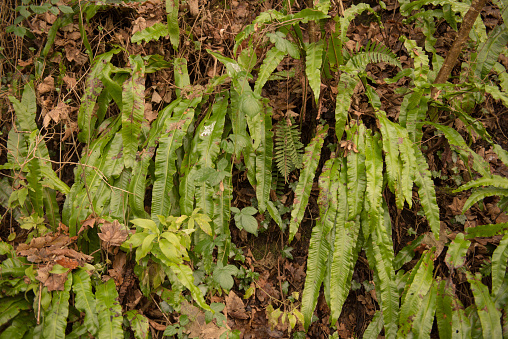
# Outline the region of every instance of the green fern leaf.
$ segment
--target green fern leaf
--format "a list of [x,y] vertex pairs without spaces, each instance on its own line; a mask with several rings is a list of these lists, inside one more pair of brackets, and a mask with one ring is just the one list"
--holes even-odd
[[124,316],[129,323],[131,328],[134,333],[134,337],[137,339],[145,339],[149,337],[149,321],[147,317],[140,313],[136,310],[131,310],[126,312]]
[[489,34],[487,40],[478,48],[478,52],[474,64],[474,82],[477,78],[481,81],[485,78],[492,69],[497,61],[500,55],[504,50],[508,42],[508,30],[505,23],[495,27]]
[[16,125],[19,131],[31,132],[38,129],[35,122],[37,109],[35,93],[33,82],[25,84],[24,88],[21,101],[19,101],[13,96],[9,96],[9,99],[13,105],[14,109],[16,113]]
[[498,157],[504,164],[508,166],[508,152],[501,147],[500,145],[496,144],[494,145],[493,146],[493,150],[495,151],[498,156]]
[[364,339],[376,339],[378,338],[380,333],[383,328],[383,319],[382,314],[378,309],[374,315],[373,319],[372,319],[364,333],[363,336]]
[[402,161],[403,166],[401,167],[402,173],[400,185],[402,189],[402,194],[405,199],[410,208],[412,205],[412,193],[413,183],[415,178],[416,164],[416,160],[415,153],[412,142],[410,141],[409,136],[407,130],[403,128],[399,125],[395,125],[397,130],[398,138],[399,154]]
[[419,309],[416,316],[417,321],[413,321],[413,332],[417,338],[430,338],[430,336],[434,319],[434,315],[436,311],[437,295],[437,285],[435,282],[431,287],[427,294],[424,296]]
[[92,290],[90,275],[84,270],[80,269],[73,273],[73,283],[72,288],[75,294],[75,306],[77,310],[85,314],[84,323],[89,333],[93,335],[97,333],[99,326],[96,310],[96,300]]
[[182,103],[175,108],[172,117],[164,120],[164,129],[161,133],[159,138],[155,161],[155,179],[152,192],[152,200],[151,219],[159,225],[158,215],[167,216],[171,210],[171,203],[170,196],[173,186],[174,175],[177,171],[176,164],[177,155],[176,150],[182,145],[183,139],[187,132],[187,130],[194,117],[194,110],[189,107],[189,101]]
[[504,280],[506,273],[508,254],[508,235],[504,235],[498,246],[494,251],[492,255],[492,294],[495,295],[497,294]]
[[421,319],[416,317],[422,305],[422,299],[429,291],[432,285],[433,279],[433,260],[434,251],[432,250],[424,254],[417,265],[412,271],[407,283],[406,288],[402,296],[402,304],[399,316],[399,327],[398,336],[403,338],[407,336],[417,318],[419,323]]
[[122,323],[123,321],[122,312],[122,308],[117,300],[118,296],[114,279],[109,279],[107,282],[97,285],[96,290],[97,310],[99,326],[97,337],[102,338],[119,338],[123,337]]
[[160,22],[158,22],[151,26],[144,29],[133,34],[131,38],[131,43],[136,43],[140,44],[142,42],[149,42],[153,40],[158,41],[162,37],[169,35],[169,30],[168,25]]
[[397,131],[396,124],[388,120],[384,114],[378,114],[378,120],[379,118],[381,132],[383,136],[383,149],[385,153],[386,173],[387,171],[388,186],[392,192],[394,192],[396,196],[397,207],[402,210],[404,198],[401,191],[401,173],[402,163],[399,154]]
[[106,65],[111,60],[112,56],[120,51],[119,49],[114,49],[95,57],[91,71],[86,80],[84,93],[81,99],[81,103],[78,114],[78,126],[80,130],[78,137],[79,141],[86,143],[90,143],[95,133],[95,123],[94,110],[97,100],[103,89],[103,86],[100,79]]
[[388,48],[378,43],[371,43],[370,40],[363,50],[357,53],[350,57],[346,65],[347,69],[353,69],[359,71],[364,71],[368,64],[373,63],[381,63],[379,62],[387,63],[391,65],[396,66],[402,69],[402,66],[399,60],[393,52]]
[[54,291],[51,300],[51,306],[45,313],[43,329],[43,338],[65,338],[65,333],[67,325],[67,320],[69,312],[69,304],[70,292],[72,284],[72,275],[69,274],[65,283],[63,291]]
[[132,70],[131,78],[124,83],[122,97],[122,133],[124,145],[123,152],[125,166],[129,168],[133,168],[138,148],[138,140],[141,129],[141,123],[144,118],[144,92],[145,88],[144,83],[144,63],[141,56],[137,55],[129,58],[131,64]]
[[437,202],[434,186],[428,166],[428,165],[423,155],[417,146],[414,145],[416,160],[415,183],[419,188],[418,192],[421,204],[424,211],[430,227],[436,239],[439,239],[440,224],[439,213],[439,209]]
[[440,338],[452,338],[452,322],[449,320],[452,319],[452,303],[453,293],[450,286],[451,281],[449,282],[443,280],[438,283],[437,293],[436,318]]
[[446,254],[445,261],[449,269],[453,270],[458,268],[464,266],[465,256],[470,244],[470,241],[464,239],[464,233],[459,233],[450,245],[448,250]]
[[453,294],[451,307],[452,309],[452,338],[460,338],[467,339],[471,338],[471,326],[469,318],[467,317],[463,306],[459,299]]
[[300,173],[299,181],[295,192],[294,205],[291,216],[289,235],[288,241],[290,244],[298,229],[300,223],[303,218],[308,201],[318,163],[320,158],[322,146],[328,130],[328,126],[326,124],[323,128],[319,126],[316,135],[305,149],[305,153],[303,163],[307,164]]
[[155,151],[152,147],[141,150],[139,157],[139,160],[135,161],[132,170],[132,175],[128,190],[131,194],[129,194],[129,206],[132,217],[145,219],[150,218],[144,208],[144,200],[145,196],[148,167]]
[[275,143],[275,153],[274,158],[280,173],[282,174],[286,182],[288,181],[289,175],[293,170],[301,168],[302,162],[302,157],[303,145],[300,141],[300,132],[296,125],[289,125],[289,121],[285,120],[277,124]]
[[171,43],[174,49],[178,51],[179,43],[179,29],[178,20],[179,4],[179,0],[166,0],[167,23],[168,27],[168,31]]
[[[218,190],[214,196],[214,213],[215,213],[213,221],[216,226],[216,233],[219,235],[225,235],[227,239],[223,242],[223,246],[219,246],[218,253],[218,260],[222,260],[223,265],[227,266],[229,257],[231,240],[229,227],[231,215],[231,203],[233,195],[232,174],[231,176],[232,168],[231,156],[226,156],[223,160],[227,164],[223,170],[229,174],[224,177]],[[268,205],[271,203],[269,200]]]
[[256,195],[258,202],[259,211],[263,214],[266,209],[266,204],[270,199],[270,194],[272,175],[273,142],[272,121],[272,110],[266,101],[264,104],[266,112],[264,118],[264,130],[262,130],[264,138],[256,151]]
[[254,93],[261,95],[261,91],[263,87],[269,78],[272,73],[280,63],[287,53],[273,46],[266,54],[260,69],[257,80],[256,80],[254,89]]
[[359,80],[356,76],[344,72],[340,75],[338,87],[338,92],[336,100],[335,116],[336,122],[336,128],[335,126],[337,140],[341,141],[347,119],[348,117],[348,113],[355,87]]
[[40,165],[38,159],[33,159],[28,162],[28,173],[26,177],[27,183],[30,188],[28,192],[30,197],[31,209],[33,213],[37,213],[40,217],[44,215],[43,204],[43,188],[40,180],[42,176],[41,171]]
[[350,22],[354,19],[356,15],[360,15],[362,13],[367,10],[378,17],[378,15],[368,4],[364,3],[358,3],[360,4],[353,5],[345,10],[343,17],[339,17],[340,40],[344,43],[349,40],[346,35]]
[[504,177],[497,175],[492,175],[488,176],[485,176],[476,180],[471,181],[463,185],[459,188],[454,191],[454,193],[461,192],[468,189],[489,186],[493,186],[498,187],[504,189],[508,189],[508,179]]
[[362,210],[366,184],[365,161],[365,149],[364,141],[365,127],[362,123],[357,130],[357,127],[347,131],[348,137],[356,146],[358,152],[352,151],[347,154],[347,195],[349,214],[346,220],[355,220],[356,216],[360,214]]
[[395,337],[397,332],[397,323],[399,315],[399,294],[397,290],[393,265],[394,258],[392,241],[388,235],[388,228],[392,228],[388,217],[386,220],[383,216],[385,212],[383,206],[376,210],[371,208],[368,209],[369,213],[365,213],[365,217],[369,216],[369,220],[362,220],[362,224],[374,223],[374,227],[369,238],[366,242],[366,252],[369,265],[374,272],[374,280],[378,297],[383,315],[385,332],[387,337]]
[[491,237],[495,235],[503,235],[508,233],[508,223],[497,223],[499,224],[482,225],[474,227],[468,228],[466,230],[467,235],[466,238],[468,239],[472,239],[476,237]]
[[356,250],[360,224],[359,220],[345,222],[345,213],[339,213],[335,231],[335,240],[333,252],[333,260],[331,264],[330,283],[330,304],[331,314],[330,323],[335,325],[341,313],[343,305],[347,298],[350,289],[354,266],[357,258]]
[[[302,296],[302,313],[304,317],[304,323],[305,329],[308,329],[314,312],[322,283],[325,278],[326,262],[331,249],[327,236],[334,225],[338,207],[337,196],[337,192],[340,188],[338,171],[340,167],[340,161],[335,159],[330,159],[326,161],[319,179],[320,191],[318,198],[318,203],[320,211],[320,217],[317,223],[313,228],[309,247],[309,253],[307,261],[307,272],[304,289]],[[342,199],[342,205],[347,204],[346,200]],[[342,179],[345,184],[345,170]]]
[[317,105],[319,99],[321,86],[321,71],[323,52],[324,40],[320,40],[317,42],[309,43],[305,45],[306,55],[306,73],[308,80],[309,84],[314,94],[314,98]]
[[127,191],[129,182],[131,177],[131,169],[124,169],[120,175],[118,179],[113,182],[113,188],[111,192],[109,210],[109,212],[112,218],[122,221],[126,224],[127,222],[126,217],[128,209],[128,195]]
[[508,189],[504,189],[493,187],[488,187],[486,188],[482,188],[475,190],[467,200],[464,205],[462,212],[463,213],[464,213],[473,205],[477,202],[487,197],[496,195],[497,196],[508,196]]
[[[366,190],[365,194],[371,208],[378,209],[381,205],[383,182],[383,163],[382,152],[379,133],[374,134],[374,136],[371,136],[370,130],[367,130],[365,136],[365,155],[366,181]],[[367,236],[372,230],[366,232]]]
[[487,286],[481,283],[481,275],[479,274],[473,277],[471,273],[467,272],[468,280],[471,286],[475,301],[475,305],[480,319],[484,339],[485,338],[502,338],[502,330],[500,321],[501,317],[501,313],[497,310],[491,297]]

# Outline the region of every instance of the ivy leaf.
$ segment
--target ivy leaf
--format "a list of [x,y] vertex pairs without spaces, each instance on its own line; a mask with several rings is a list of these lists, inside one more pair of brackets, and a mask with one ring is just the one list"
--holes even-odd
[[240,211],[238,208],[232,207],[231,210],[236,215],[234,216],[236,225],[240,230],[244,229],[248,232],[257,236],[258,221],[252,216],[257,213],[257,209],[251,206],[249,206],[244,208]]
[[213,278],[216,282],[220,284],[223,289],[229,290],[233,287],[234,283],[233,276],[237,274],[238,274],[238,268],[232,265],[222,266],[224,265],[220,262],[219,262],[217,267],[214,269],[213,274]]

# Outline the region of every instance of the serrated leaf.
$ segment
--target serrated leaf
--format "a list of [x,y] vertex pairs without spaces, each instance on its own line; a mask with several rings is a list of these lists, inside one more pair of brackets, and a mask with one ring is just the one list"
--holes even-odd
[[145,78],[144,63],[140,55],[128,58],[131,64],[131,77],[123,84],[122,101],[122,123],[123,153],[125,166],[133,169],[136,158],[136,154],[138,150],[138,140],[141,129],[141,123],[144,118],[144,92],[145,88],[144,84]]
[[261,95],[261,91],[263,87],[272,73],[280,63],[287,53],[273,46],[266,54],[260,69],[257,80],[256,80],[254,89],[254,93]]
[[147,339],[149,335],[149,321],[147,317],[140,313],[136,310],[130,310],[125,313],[124,317],[126,318],[130,325],[130,326],[134,333],[134,337],[137,339]]
[[272,170],[273,148],[273,132],[271,131],[272,127],[272,110],[270,106],[265,103],[264,129],[262,129],[262,139],[260,145],[256,150],[256,195],[258,202],[259,212],[264,213],[266,209],[266,202],[270,200],[270,192],[272,181]]
[[382,313],[378,310],[369,324],[363,335],[363,339],[377,339],[379,335],[379,334],[383,328],[383,320]]
[[75,306],[78,311],[85,313],[84,324],[90,334],[94,335],[97,333],[99,326],[96,309],[96,301],[95,296],[92,291],[91,280],[89,275],[85,270],[79,269],[73,273],[73,283],[72,288],[75,294]]
[[484,198],[492,196],[508,196],[508,189],[504,189],[493,187],[490,187],[486,188],[479,188],[474,191],[466,201],[463,206],[462,213],[464,213],[469,209],[477,202],[484,199]]
[[309,84],[314,94],[314,98],[317,105],[319,99],[321,86],[321,71],[323,52],[324,40],[320,40],[317,42],[309,43],[305,45],[306,55],[306,73],[308,80]]
[[169,35],[169,30],[168,25],[160,22],[158,22],[151,26],[144,29],[133,34],[131,38],[131,42],[140,44],[142,42],[149,42],[153,40],[158,41],[162,37]]
[[418,147],[414,146],[416,159],[415,183],[419,187],[418,192],[422,207],[424,211],[430,227],[436,239],[439,240],[440,224],[439,212],[434,185],[427,163],[422,153]]
[[122,323],[123,321],[122,312],[122,308],[117,299],[118,295],[114,279],[110,279],[106,282],[96,286],[97,314],[98,312],[99,330],[97,336],[99,338],[109,338],[114,339],[123,337]]
[[487,286],[481,283],[481,277],[480,273],[475,276],[468,272],[468,281],[471,285],[471,289],[473,293],[478,314],[481,324],[483,336],[485,338],[502,338],[502,330],[500,321],[501,317],[501,313],[496,308],[488,290]]
[[491,175],[485,176],[480,178],[476,180],[471,181],[463,185],[454,191],[454,193],[461,192],[468,189],[488,186],[492,186],[504,189],[508,189],[508,178],[503,177],[498,175]]
[[438,283],[437,295],[436,316],[439,334],[441,338],[452,338],[452,304],[453,292],[448,284],[452,282],[448,282],[443,280]]
[[498,246],[494,251],[492,255],[492,294],[495,295],[497,294],[505,278],[507,265],[508,253],[508,234],[503,236],[503,237]]
[[450,245],[448,250],[446,254],[445,261],[449,269],[451,270],[455,269],[464,265],[465,256],[470,244],[470,241],[464,239],[464,233],[458,233],[453,241]]
[[170,38],[171,43],[174,49],[178,51],[179,43],[179,31],[178,18],[179,4],[179,0],[166,0],[167,23],[168,27],[168,31]]
[[[359,152],[352,151],[347,154],[347,183],[348,215],[347,220],[353,220],[362,212],[366,185],[365,160],[365,148],[364,141],[365,127],[362,123],[359,128],[348,131],[348,139],[352,141]],[[351,137],[351,132],[354,134]]]
[[436,310],[437,296],[437,284],[433,283],[428,293],[424,297],[421,303],[421,307],[420,307],[416,316],[417,321],[413,321],[413,332],[417,338],[430,338],[430,336],[434,319],[434,315]]
[[317,131],[316,135],[305,149],[305,154],[303,158],[303,163],[307,165],[301,172],[295,194],[293,212],[292,210],[291,217],[288,244],[292,241],[294,236],[298,230],[299,224],[303,218],[308,201],[318,163],[320,158],[322,146],[328,130],[328,126],[326,125]]
[[72,275],[69,274],[65,283],[63,291],[54,291],[51,300],[51,306],[45,313],[43,332],[43,338],[65,338],[65,332],[67,325],[67,319],[69,312],[69,305],[70,291],[72,284]]

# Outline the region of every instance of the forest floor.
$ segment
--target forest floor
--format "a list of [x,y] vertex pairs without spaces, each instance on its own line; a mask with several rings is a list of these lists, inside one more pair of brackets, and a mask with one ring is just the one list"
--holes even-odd
[[[179,19],[181,40],[180,49],[176,52],[167,38],[140,44],[130,43],[130,36],[146,27],[166,20],[165,4],[160,0],[151,0],[142,2],[122,3],[109,6],[84,25],[93,52],[98,55],[117,45],[126,50],[123,56],[160,54],[168,60],[176,56],[187,60],[191,84],[205,84],[212,77],[226,71],[206,50],[207,48],[232,58],[235,36],[260,13],[269,9],[280,9],[283,1],[217,1],[181,1]],[[229,311],[228,322],[229,328],[240,330],[243,338],[290,338],[287,323],[271,326],[265,312],[268,305],[289,310],[294,306],[287,299],[294,292],[302,293],[306,274],[306,261],[312,228],[319,213],[317,199],[319,190],[315,182],[304,219],[294,240],[288,249],[287,236],[274,222],[264,223],[262,214],[257,216],[261,231],[258,237],[231,226],[232,240],[245,256],[244,267],[258,273],[259,277],[254,283],[257,292],[247,299],[243,298],[247,287],[237,280],[233,291],[228,295],[214,295],[210,301],[226,303]],[[51,154],[59,158],[54,168],[64,182],[71,186],[74,180],[73,165],[78,162],[82,147],[77,140],[77,113],[90,64],[81,38],[77,21],[58,31],[53,48],[58,51],[45,65],[44,77],[35,83],[41,108],[38,124],[47,132],[47,144]],[[508,221],[508,216],[497,208],[494,199],[486,201],[484,210],[474,207],[463,216],[462,209],[468,193],[452,193],[453,189],[470,180],[470,174],[462,161],[454,156],[443,136],[430,136],[425,151],[434,179],[440,212],[442,237],[439,243],[433,243],[425,219],[419,214],[417,205],[398,211],[392,203],[391,213],[395,253],[422,235],[419,252],[430,246],[437,246],[436,270],[445,269],[443,263],[445,244],[466,227]],[[6,97],[17,93],[18,87],[35,70],[37,57],[44,45],[56,16],[48,12],[31,18],[28,25],[36,38],[22,40],[4,32],[0,32],[0,46],[6,58],[0,68],[3,88],[0,94],[0,165],[6,162],[7,132],[11,129],[14,114]],[[304,145],[309,142],[319,119],[333,123],[338,79],[323,79],[319,106],[315,106],[305,77],[296,76],[285,80],[268,82],[262,94],[274,109],[274,123],[282,118],[283,112],[291,111],[300,127]],[[385,10],[375,1],[366,1],[381,15],[382,27],[369,13],[355,18],[347,33],[350,49],[373,40],[382,42],[399,57],[404,67],[412,67],[400,36],[410,37],[421,45],[425,43],[425,35],[412,24],[404,24],[397,0],[387,0]],[[370,268],[362,251],[353,273],[353,285],[336,326],[340,338],[361,337],[378,307]],[[145,117],[149,123],[155,119],[159,111],[173,100],[175,88],[170,71],[163,70],[149,75],[146,81]],[[508,109],[488,96],[481,106],[474,107],[471,115],[483,124],[499,145],[508,150]],[[474,272],[481,270],[501,236],[474,239],[465,264]],[[397,118],[402,100],[396,89],[408,85],[400,81],[391,85],[379,79],[376,88],[388,117]],[[233,206],[240,208],[250,205],[255,193],[247,178],[244,170],[233,169]],[[307,338],[327,338],[332,331],[329,325],[330,311],[322,295],[318,301],[316,314],[319,319],[312,324],[307,334]],[[486,143],[480,139],[470,140],[472,149],[490,163],[493,173],[508,177],[508,168],[502,164]],[[18,232],[12,244],[23,242],[26,236],[3,206],[1,211],[0,238],[6,242],[11,232]],[[438,22],[435,49],[445,57],[457,33],[445,22]],[[372,124],[374,113],[364,93],[358,93],[353,99],[350,112],[368,124]],[[164,330],[165,316],[156,304],[144,299],[138,306],[149,319],[153,330]],[[488,4],[480,14],[488,29],[495,27],[502,19],[495,5]],[[386,64],[369,65],[368,74],[375,79],[393,77],[398,70]],[[291,207],[294,195],[291,184],[299,179],[296,171],[277,197],[286,207]],[[474,301],[468,286],[457,284],[457,294],[466,307]],[[6,0],[0,5],[4,22],[12,21],[13,16]],[[465,135],[471,135],[458,118],[448,123]],[[331,13],[338,13],[338,2],[347,8],[358,1],[333,1]],[[298,73],[305,69],[304,60],[288,60],[281,64],[292,62]],[[189,336],[203,331],[204,323],[196,322],[197,329],[189,328]],[[297,11],[307,6],[302,0],[294,1],[293,8]],[[260,45],[256,52],[260,61],[267,49]],[[395,202],[394,196],[387,190],[383,199]],[[126,276],[134,274],[126,269],[124,282],[133,284]],[[54,110],[61,101],[66,103],[61,110]],[[508,69],[508,59],[502,56],[501,61]],[[329,150],[323,148],[324,161]],[[415,265],[417,257],[406,266]],[[324,27],[324,35],[332,28]],[[216,337],[211,328],[210,338]],[[294,332],[303,328],[299,324]],[[136,283],[128,288],[136,289]]]

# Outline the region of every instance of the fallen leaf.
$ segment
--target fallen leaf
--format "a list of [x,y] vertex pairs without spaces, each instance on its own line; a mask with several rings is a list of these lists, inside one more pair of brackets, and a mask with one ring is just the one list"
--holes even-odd
[[55,90],[54,82],[54,78],[51,76],[49,76],[45,78],[42,83],[40,83],[37,87],[39,94],[44,94],[52,91]]
[[[129,232],[121,226],[119,222],[116,219],[113,223],[109,222],[104,222],[101,228],[101,232],[98,233],[99,238],[104,242],[102,247],[107,248],[111,246],[120,246],[128,237]],[[106,246],[103,245],[106,243]]]
[[241,298],[239,297],[231,290],[226,298],[225,298],[228,315],[230,315],[235,318],[244,320],[249,318],[249,316],[246,312],[244,304]]

